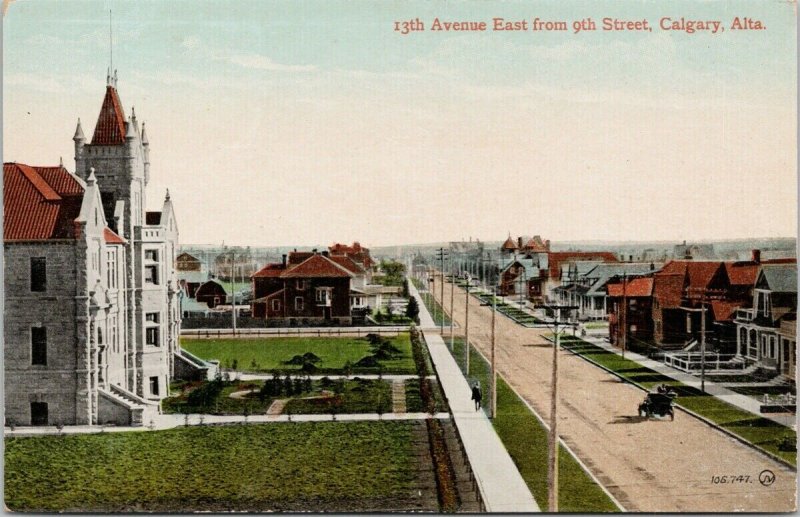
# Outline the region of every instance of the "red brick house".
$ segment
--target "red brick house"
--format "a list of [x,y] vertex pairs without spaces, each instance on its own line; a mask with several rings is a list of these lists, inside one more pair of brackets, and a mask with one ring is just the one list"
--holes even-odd
[[652,338],[653,330],[652,307],[652,296],[654,280],[652,277],[643,277],[609,283],[606,287],[608,299],[607,307],[609,312],[609,336],[612,344],[620,346],[624,326],[627,330],[626,348],[631,348],[635,341],[642,341],[649,342]]
[[252,303],[253,317],[264,318],[270,323],[281,325],[336,324],[350,325],[352,321],[350,306],[350,283],[354,275],[348,268],[339,264],[325,252],[321,254],[314,252],[292,252],[280,263],[268,264],[252,276],[254,299]]

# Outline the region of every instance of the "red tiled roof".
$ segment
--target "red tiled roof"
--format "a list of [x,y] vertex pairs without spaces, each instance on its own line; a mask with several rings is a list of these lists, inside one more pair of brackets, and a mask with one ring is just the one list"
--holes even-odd
[[610,252],[548,252],[548,268],[550,278],[559,278],[561,262],[578,259],[583,260],[595,260],[607,262],[618,262],[617,256]]
[[354,276],[343,267],[323,256],[318,254],[315,254],[302,263],[291,268],[284,272],[281,276],[283,278],[348,278]]
[[547,245],[542,241],[541,237],[537,235],[530,239],[523,247],[524,250],[529,251],[540,252],[544,252],[548,251]]
[[508,250],[514,250],[518,249],[517,246],[516,242],[509,236],[506,240],[501,247],[501,249]]
[[755,284],[756,278],[760,269],[760,265],[752,262],[738,263],[725,262],[725,266],[728,277],[732,285],[749,285],[751,286]]
[[288,264],[291,266],[300,264],[306,260],[310,257],[314,255],[314,252],[303,252],[293,251],[288,254]]
[[285,270],[285,268],[282,263],[270,263],[252,275],[252,277],[264,278],[267,277],[280,277]]
[[734,302],[718,300],[712,300],[711,303],[712,314],[715,321],[729,321],[733,319],[733,315],[737,308],[738,308],[743,304],[740,302]]
[[109,228],[104,228],[104,239],[107,244],[125,244],[125,240]]
[[362,251],[368,251],[367,249],[362,247],[358,241],[356,241],[350,246],[344,244],[336,243],[328,248],[331,253],[342,254],[349,254],[358,253]]
[[365,272],[364,268],[348,256],[344,255],[335,255],[329,257],[332,261],[341,266],[345,268],[352,273],[357,274],[364,274]]
[[124,143],[125,139],[125,118],[121,103],[115,88],[109,85],[107,87],[105,96],[97,122],[91,144],[108,145],[118,145]]
[[83,195],[84,189],[75,176],[70,173],[62,166],[45,167],[43,166],[33,166],[32,168],[58,193],[63,196],[76,195]]
[[721,262],[687,261],[688,288],[694,290],[699,290],[706,289],[714,276],[722,265]]
[[[54,183],[50,183],[33,167],[15,163],[5,163],[3,168],[4,178],[4,240],[15,240],[74,239],[75,235],[74,221],[80,213],[83,189],[77,181],[64,168],[46,168],[45,175]],[[57,192],[54,186],[62,192]]]
[[608,297],[623,297],[623,284],[624,286],[624,296],[631,297],[650,297],[653,290],[653,278],[649,277],[645,278],[635,278],[625,283],[607,284]]

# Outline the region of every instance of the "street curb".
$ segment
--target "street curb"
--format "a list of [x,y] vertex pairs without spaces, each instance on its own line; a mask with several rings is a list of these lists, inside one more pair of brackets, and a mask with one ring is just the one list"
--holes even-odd
[[[797,473],[797,467],[784,459],[748,441],[736,434],[722,427],[718,424],[699,414],[680,405],[676,405],[677,409],[703,422],[730,437],[735,439],[744,445],[774,461],[778,462],[793,471]],[[583,355],[566,348],[562,344],[561,349],[566,351],[602,369],[618,378],[622,381],[635,387],[647,393],[650,391],[637,383],[623,377],[619,374],[610,369]]]

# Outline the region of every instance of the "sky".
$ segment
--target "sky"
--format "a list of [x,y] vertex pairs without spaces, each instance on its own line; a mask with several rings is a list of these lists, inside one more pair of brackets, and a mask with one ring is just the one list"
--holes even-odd
[[[92,1],[16,0],[10,4],[3,23],[3,159],[36,165],[64,164],[74,171],[72,136],[79,116],[88,138],[93,131],[104,93],[109,59],[109,8],[113,11],[113,67],[118,70],[118,91],[127,115],[134,105],[138,119],[146,122],[151,151],[151,178],[147,195],[148,209],[158,209],[169,187],[183,243],[221,243],[258,246],[301,245],[355,240],[374,246],[468,239],[501,240],[510,234],[539,234],[554,241],[597,240],[683,240],[795,236],[797,229],[796,12],[787,1],[456,1]],[[419,18],[428,30],[436,17],[443,21],[550,20],[604,19],[649,20],[653,32],[414,32],[402,36],[393,22]],[[660,30],[662,18],[721,21],[726,30],[717,34]],[[730,31],[734,16],[760,19],[766,30]]]

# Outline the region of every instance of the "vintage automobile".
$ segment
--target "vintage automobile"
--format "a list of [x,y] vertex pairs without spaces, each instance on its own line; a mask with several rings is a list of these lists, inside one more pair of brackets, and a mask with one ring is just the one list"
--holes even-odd
[[648,418],[655,416],[664,417],[669,416],[670,420],[674,420],[674,401],[677,396],[675,392],[667,388],[659,387],[658,391],[648,393],[643,402],[639,405],[638,410],[640,416]]

